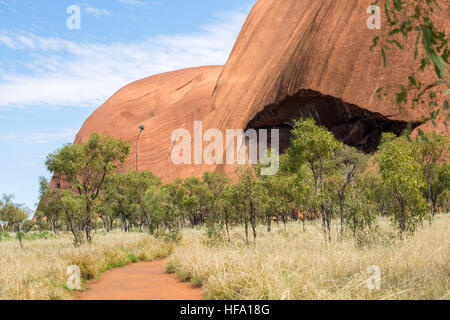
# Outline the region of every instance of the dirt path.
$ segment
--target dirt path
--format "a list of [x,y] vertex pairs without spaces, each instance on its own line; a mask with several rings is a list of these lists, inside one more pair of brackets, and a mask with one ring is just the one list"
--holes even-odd
[[89,289],[80,295],[80,300],[199,300],[203,299],[204,293],[202,289],[194,288],[188,283],[184,283],[180,281],[173,275],[166,272],[167,268],[167,260],[159,260],[159,261],[135,263],[121,268],[117,268],[103,273],[98,280],[89,285]]

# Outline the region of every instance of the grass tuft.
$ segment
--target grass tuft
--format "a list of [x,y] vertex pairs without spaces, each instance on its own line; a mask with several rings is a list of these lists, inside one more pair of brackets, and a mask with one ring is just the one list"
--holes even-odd
[[92,245],[83,245],[77,248],[73,247],[71,235],[61,234],[36,240],[24,240],[24,250],[20,249],[18,241],[6,241],[0,242],[0,300],[6,299],[25,300],[51,300],[74,299],[73,292],[68,289],[66,282],[68,278],[67,267],[73,265],[80,267],[82,280],[89,280],[97,278],[102,272],[131,263],[142,261],[150,261],[168,256],[173,247],[146,234],[140,233],[126,233],[115,231],[103,236],[95,236]]
[[[324,242],[320,221],[308,223],[305,232],[299,223],[289,223],[286,228],[275,225],[271,233],[267,233],[262,226],[258,228],[258,237],[256,245],[245,246],[242,241],[243,232],[242,228],[233,229],[231,243],[224,242],[221,246],[208,246],[202,231],[192,229],[184,231],[182,244],[171,255],[168,269],[182,279],[204,287],[211,299],[394,299],[448,299],[450,290],[450,244],[449,239],[450,215],[438,216],[431,226],[427,223],[413,235],[403,240],[398,239],[388,220],[380,219],[378,228],[365,234],[360,234],[355,237],[348,234],[343,241]],[[367,283],[371,275],[368,271],[368,266],[377,265],[381,271],[381,286],[379,290],[369,290]],[[337,235],[334,229],[334,240]]]

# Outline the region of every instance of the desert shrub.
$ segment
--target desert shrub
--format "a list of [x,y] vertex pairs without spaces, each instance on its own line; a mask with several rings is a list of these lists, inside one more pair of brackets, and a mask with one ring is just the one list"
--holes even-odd
[[11,240],[11,237],[9,233],[7,232],[0,232],[0,241],[4,241]]

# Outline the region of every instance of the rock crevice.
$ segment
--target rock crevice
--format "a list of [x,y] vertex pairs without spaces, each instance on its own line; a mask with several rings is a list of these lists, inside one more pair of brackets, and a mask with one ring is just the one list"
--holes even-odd
[[[275,128],[280,130],[280,150],[283,151],[288,147],[292,136],[290,132],[294,125],[294,121],[303,118],[311,118],[315,119],[318,125],[324,126],[330,130],[335,136],[339,140],[364,152],[370,153],[376,150],[379,144],[381,136],[383,132],[392,132],[399,136],[407,127],[408,123],[407,121],[392,120],[381,114],[367,110],[353,104],[346,103],[340,99],[330,96],[323,95],[312,90],[305,89],[298,92],[295,95],[287,97],[279,103],[266,106],[261,112],[257,113],[255,117],[249,121],[246,129],[270,129]],[[420,125],[420,122],[412,122],[412,127],[414,128]]]

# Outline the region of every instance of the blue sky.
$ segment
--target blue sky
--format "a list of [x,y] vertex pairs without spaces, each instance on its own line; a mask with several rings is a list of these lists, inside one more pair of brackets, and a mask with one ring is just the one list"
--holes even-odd
[[[15,200],[33,209],[37,201],[39,175],[50,177],[44,165],[46,156],[66,143],[71,143],[85,119],[102,103],[116,91],[129,82],[155,74],[187,67],[225,63],[244,20],[256,0],[158,0],[86,0],[82,1],[48,0],[0,0],[0,193],[15,194]],[[81,29],[67,29],[66,22],[70,15],[66,11],[72,4],[80,7]]]

